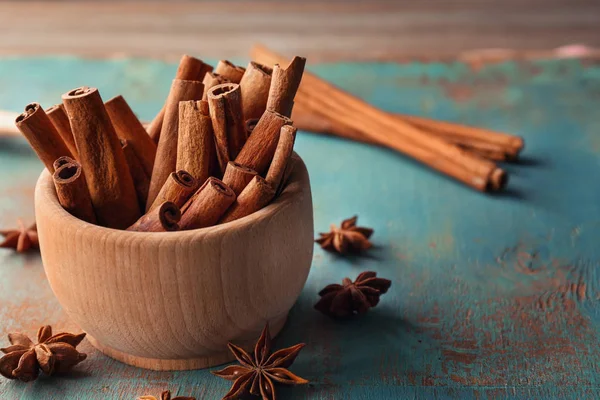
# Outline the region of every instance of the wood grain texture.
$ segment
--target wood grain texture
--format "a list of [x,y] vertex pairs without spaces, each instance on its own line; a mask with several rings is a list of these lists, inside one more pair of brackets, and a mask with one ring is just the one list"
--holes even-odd
[[[512,174],[507,194],[491,197],[475,193],[392,152],[344,140],[298,132],[295,148],[307,164],[313,190],[315,229],[326,232],[331,224],[358,213],[360,225],[374,228],[374,248],[366,257],[340,258],[316,248],[309,279],[274,345],[278,349],[302,342],[308,343],[292,367],[293,372],[312,381],[309,386],[281,389],[278,396],[285,400],[378,399],[596,399],[600,388],[600,286],[598,238],[600,234],[598,188],[583,176],[599,177],[598,98],[600,91],[600,64],[598,59],[550,59],[551,54],[501,52],[465,62],[343,63],[312,65],[308,70],[388,111],[430,117],[524,135],[527,145],[521,164],[508,167]],[[17,111],[34,98],[49,106],[75,81],[96,83],[108,97],[122,93],[141,118],[149,121],[162,106],[179,59],[170,64],[152,60],[124,59],[102,61],[76,58],[0,58],[0,86],[7,95],[0,97],[0,108]],[[209,400],[221,398],[231,385],[203,370],[172,373],[143,370],[120,363],[95,350],[86,339],[79,348],[90,356],[68,376],[41,380],[29,385],[0,381],[0,399],[87,400],[132,399],[169,388],[177,395]],[[55,298],[45,278],[39,256],[34,253],[22,256],[0,249],[0,337],[15,329],[34,333],[44,322],[67,331],[80,331]],[[33,222],[33,188],[43,166],[22,138],[0,139],[0,226],[14,226],[17,215],[24,218],[25,226]],[[364,269],[393,280],[392,288],[364,318],[343,322],[332,321],[314,310],[320,288],[347,277],[353,278]],[[169,293],[177,287],[164,283],[159,292],[144,291],[144,299]]]

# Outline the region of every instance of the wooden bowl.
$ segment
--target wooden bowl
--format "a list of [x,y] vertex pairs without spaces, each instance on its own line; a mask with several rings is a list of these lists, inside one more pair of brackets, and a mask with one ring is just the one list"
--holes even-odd
[[234,360],[226,346],[228,341],[248,346],[258,338],[266,322],[270,324],[272,334],[277,334],[283,326],[289,311],[299,296],[309,273],[313,250],[313,219],[311,194],[308,173],[301,159],[295,155],[290,182],[276,201],[258,212],[238,220],[218,226],[191,231],[152,233],[120,231],[86,223],[68,214],[59,204],[50,174],[45,170],[38,180],[35,192],[35,206],[43,265],[52,289],[66,312],[86,332],[91,343],[102,352],[124,363],[155,370],[180,370],[204,368]]

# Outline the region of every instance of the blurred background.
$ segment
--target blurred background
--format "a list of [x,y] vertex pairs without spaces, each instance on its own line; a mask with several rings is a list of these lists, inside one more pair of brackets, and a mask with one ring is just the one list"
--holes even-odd
[[370,1],[348,0],[340,1],[286,0],[282,1],[182,1],[175,2],[143,1],[86,1],[38,2],[20,1],[0,3],[0,52],[6,54],[72,54],[90,56],[117,56],[121,54],[178,59],[184,52],[207,58],[244,58],[252,44],[260,42],[287,54],[306,55],[310,61],[384,59],[399,59],[407,57],[452,56],[482,49],[529,51],[546,50],[572,44],[579,44],[595,47],[600,46],[600,0],[466,0]]

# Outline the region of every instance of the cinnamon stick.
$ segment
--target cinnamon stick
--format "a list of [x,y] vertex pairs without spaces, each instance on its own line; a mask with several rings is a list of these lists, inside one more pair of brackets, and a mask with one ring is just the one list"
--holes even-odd
[[231,161],[228,164],[223,177],[223,182],[232,189],[235,194],[239,195],[242,191],[253,178],[257,175],[256,171],[250,168],[244,166],[236,162]]
[[125,139],[121,139],[120,141],[129,171],[133,181],[137,196],[139,207],[140,205],[140,210],[145,210],[145,202],[147,198],[150,181],[150,177],[146,172],[142,164],[141,160],[138,156],[134,148],[131,146],[129,141]]
[[152,173],[148,198],[146,203],[147,207],[153,204],[159,192],[166,181],[170,174],[176,170],[179,115],[179,101],[200,100],[203,90],[203,86],[201,82],[197,81],[174,79],[167,101],[162,128],[155,161]]
[[130,231],[153,232],[177,231],[181,228],[178,223],[181,218],[181,211],[173,202],[163,202],[149,211],[131,226],[126,230]]
[[148,209],[149,210],[167,201],[173,202],[176,206],[181,208],[194,193],[198,187],[198,181],[190,174],[186,171],[181,170],[170,174],[154,202]]
[[217,157],[221,173],[224,172],[228,162],[235,159],[244,145],[246,138],[245,126],[243,118],[241,105],[240,86],[234,83],[226,83],[212,87],[208,92],[208,100],[210,115],[214,132]]
[[257,124],[260,119],[261,118],[254,118],[250,119],[247,119],[245,122],[246,137],[249,137],[250,135],[253,131]]
[[77,158],[78,153],[74,139],[71,129],[69,120],[64,108],[63,104],[57,104],[46,109],[46,114],[53,124],[69,150],[74,157]]
[[180,225],[182,230],[195,229],[212,226],[216,224],[230,206],[232,205],[236,198],[235,194],[228,186],[218,179],[211,177],[205,183],[192,197],[184,207],[184,211]]
[[[203,61],[188,55],[183,55],[180,61],[175,77],[175,79],[184,80],[194,80],[203,81],[205,73],[212,71],[213,67],[203,62]],[[166,104],[165,103],[148,128],[148,133],[154,142],[158,144],[160,136],[162,130],[162,126],[166,109]]]
[[234,83],[239,84],[245,71],[246,70],[242,67],[237,66],[227,60],[220,60],[215,68],[214,72],[224,77],[230,82]]
[[227,83],[229,82],[229,80],[215,72],[209,72],[205,74],[203,81],[204,86],[204,90],[202,100],[207,100],[208,92],[211,88],[220,84]]
[[209,113],[209,107],[207,101],[184,101],[179,103],[179,124],[177,158],[176,169],[187,171],[197,180],[199,184],[203,184],[210,175],[212,167],[216,165],[216,153],[214,141],[213,127]]
[[25,106],[25,111],[16,118],[15,122],[16,126],[29,142],[31,146],[50,173],[54,173],[55,170],[53,164],[56,159],[62,156],[67,156],[73,158],[73,156],[53,124],[39,103],[32,103]]
[[141,123],[123,97],[120,95],[106,101],[105,106],[112,123],[119,138],[127,140],[129,147],[130,145],[139,159],[147,177],[151,176],[154,162],[156,156],[157,146],[149,136]]
[[277,147],[273,159],[269,168],[265,180],[275,189],[279,188],[283,178],[286,169],[289,163],[289,160],[293,152],[293,148],[296,134],[296,128],[289,125],[284,125],[281,129]]
[[261,209],[271,201],[275,195],[275,190],[265,179],[257,175],[252,179],[240,194],[236,200],[221,220],[220,223],[230,222],[251,214]]
[[292,120],[278,113],[267,109],[257,124],[235,161],[240,164],[255,170],[260,174],[266,172],[275,152],[279,138],[279,134],[282,126],[291,124]]
[[61,165],[53,174],[53,179],[59,202],[64,209],[75,217],[87,222],[94,224],[96,223],[96,217],[93,208],[90,195],[80,163],[74,162]]
[[70,157],[66,156],[62,156],[60,157],[54,161],[53,166],[54,170],[56,170],[60,168],[62,166],[66,164],[72,163],[76,163],[76,160]]
[[272,68],[266,66],[253,61],[248,64],[244,74],[241,79],[240,84],[243,116],[245,120],[256,118],[260,118],[266,109],[268,96],[271,83],[271,76],[273,72]]
[[127,228],[140,217],[140,211],[134,186],[121,145],[104,105],[98,89],[86,87],[80,87],[62,95],[62,99],[70,121],[71,127],[79,153],[80,161],[86,180],[91,199],[98,222],[102,225],[112,228]]
[[281,68],[279,64],[275,64],[272,75],[272,79],[268,97],[267,108],[275,111],[285,116],[290,117],[294,103],[294,99],[302,78],[306,62],[306,58],[295,56],[285,69]]

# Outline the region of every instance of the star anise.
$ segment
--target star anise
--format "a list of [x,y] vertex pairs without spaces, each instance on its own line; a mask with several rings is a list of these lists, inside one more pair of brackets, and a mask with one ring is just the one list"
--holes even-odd
[[25,382],[34,380],[38,377],[40,368],[47,375],[65,372],[86,358],[86,354],[77,352],[76,347],[87,334],[83,333],[77,335],[66,333],[59,333],[52,336],[52,327],[43,325],[38,331],[37,338],[38,343],[34,344],[29,337],[22,333],[9,333],[8,338],[11,344],[8,348],[0,348],[5,355],[0,359],[0,374],[9,379],[18,379]]
[[358,252],[369,249],[373,244],[368,240],[373,233],[373,229],[356,226],[357,216],[343,221],[340,228],[333,224],[331,225],[329,233],[320,233],[320,238],[315,240],[316,243],[320,244],[323,249],[330,251],[336,251],[341,254],[345,254],[351,251]]
[[[171,398],[171,392],[168,390],[162,392],[160,399],[161,400],[196,400],[196,398],[194,397],[176,396],[178,397]],[[151,395],[146,395],[145,396],[141,396],[138,400],[160,400]]]
[[18,252],[22,253],[25,252],[31,248],[38,248],[39,246],[37,230],[37,227],[35,223],[28,228],[26,228],[21,220],[18,220],[18,229],[6,230],[0,230],[0,235],[4,236],[4,241],[0,244],[0,248],[14,248]]
[[222,400],[239,399],[246,395],[262,396],[262,400],[276,400],[274,382],[291,385],[305,384],[309,382],[286,369],[293,363],[301,349],[306,345],[303,343],[271,353],[271,338],[267,324],[255,346],[254,357],[250,356],[246,351],[239,347],[229,343],[228,347],[241,365],[228,366],[222,370],[213,372],[215,375],[234,382],[231,388]]
[[357,314],[363,314],[367,312],[369,308],[374,307],[379,303],[380,296],[388,291],[391,285],[391,281],[383,278],[377,278],[375,272],[369,271],[361,273],[353,283],[348,277],[343,279],[342,284],[332,284],[327,286],[319,292],[321,299],[315,304],[315,308],[325,314],[330,316],[339,318],[351,316]]

